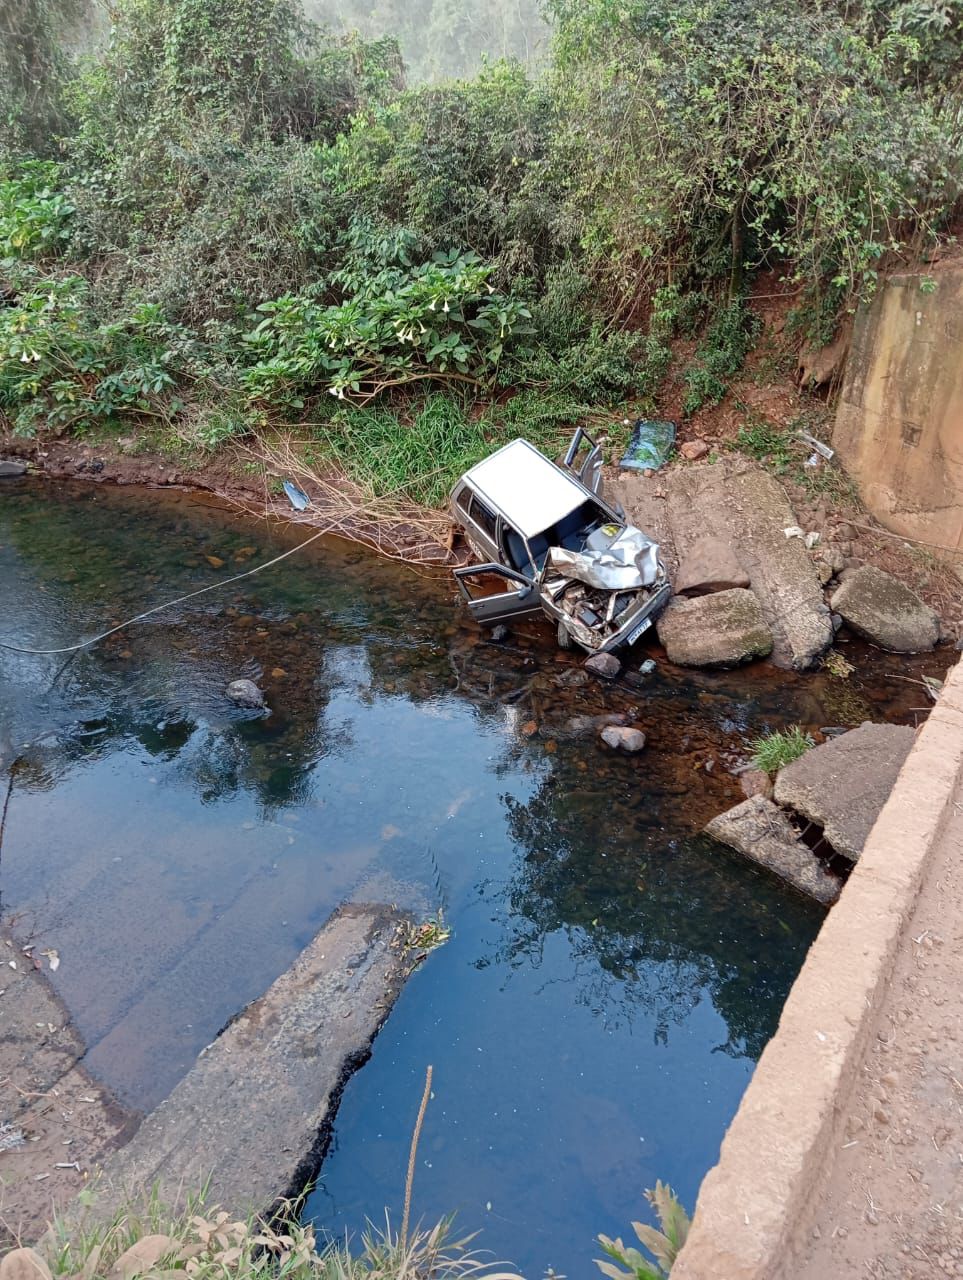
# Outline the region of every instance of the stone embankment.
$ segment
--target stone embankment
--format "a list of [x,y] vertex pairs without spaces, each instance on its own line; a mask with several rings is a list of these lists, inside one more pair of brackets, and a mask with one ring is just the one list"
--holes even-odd
[[719,1163],[703,1181],[689,1238],[672,1272],[675,1280],[825,1280],[833,1277],[913,1280],[963,1274],[963,1208],[960,1201],[963,1116],[960,1056],[963,1021],[963,957],[957,935],[963,904],[963,663],[953,670],[931,715],[919,733],[854,869],[808,956],[722,1146]]

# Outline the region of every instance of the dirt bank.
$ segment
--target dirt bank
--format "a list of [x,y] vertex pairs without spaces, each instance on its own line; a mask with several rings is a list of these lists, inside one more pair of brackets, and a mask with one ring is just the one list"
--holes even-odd
[[0,1244],[21,1240],[32,1241],[42,1233],[51,1214],[77,1195],[98,1163],[132,1135],[140,1117],[124,1108],[83,1069],[84,1045],[44,972],[60,960],[15,937],[8,926],[0,936],[0,1078],[3,1088],[0,1110]]
[[137,448],[136,442],[111,439],[92,444],[73,439],[23,439],[0,432],[0,456],[26,460],[36,472],[52,478],[154,488],[172,488],[214,495],[256,519],[268,518],[321,529],[367,545],[385,555],[415,563],[443,563],[451,559],[450,523],[445,513],[425,510],[412,504],[371,500],[344,476],[331,471],[317,475],[313,483],[301,470],[293,478],[312,500],[310,509],[296,513],[280,489],[280,481],[292,473],[276,474],[253,454],[231,448],[182,460],[172,455]]

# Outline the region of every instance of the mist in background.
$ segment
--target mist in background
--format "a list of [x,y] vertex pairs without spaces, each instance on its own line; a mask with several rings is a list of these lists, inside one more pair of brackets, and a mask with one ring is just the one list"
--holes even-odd
[[484,59],[515,58],[533,67],[547,56],[549,27],[541,11],[540,0],[379,0],[303,0],[308,17],[336,32],[357,31],[366,37],[397,36],[411,83],[431,82],[474,75]]

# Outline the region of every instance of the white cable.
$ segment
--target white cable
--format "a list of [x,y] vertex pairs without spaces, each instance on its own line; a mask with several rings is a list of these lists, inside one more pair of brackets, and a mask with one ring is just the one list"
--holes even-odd
[[280,562],[330,532],[332,528],[328,527],[317,532],[298,545],[255,567],[158,605],[135,616],[88,640],[60,648],[38,649],[19,646],[0,641],[0,648],[20,653],[35,655],[54,655],[74,652],[91,646],[119,631],[164,610],[183,602],[251,576]]

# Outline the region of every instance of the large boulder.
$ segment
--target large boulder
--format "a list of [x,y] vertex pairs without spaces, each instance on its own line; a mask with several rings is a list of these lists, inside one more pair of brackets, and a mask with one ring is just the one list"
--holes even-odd
[[0,478],[14,478],[22,476],[27,472],[27,464],[19,460],[13,459],[0,459]]
[[658,635],[670,661],[685,666],[726,667],[767,656],[772,650],[773,638],[755,593],[745,589],[733,589],[693,598],[674,598],[656,624]]
[[776,780],[774,794],[777,803],[802,815],[823,829],[824,835],[835,851],[851,861],[858,859],[867,838],[893,787],[915,737],[915,731],[909,726],[866,723],[858,728],[827,741],[780,770]]
[[763,795],[755,795],[709,822],[705,829],[706,834],[736,850],[807,895],[826,905],[832,904],[838,897],[841,886],[838,879],[826,871],[813,852],[802,842],[785,813]]
[[891,651],[912,653],[932,650],[939,640],[940,618],[904,584],[885,572],[871,565],[863,565],[849,572],[831,598],[831,608],[858,634],[880,647]]
[[674,589],[677,594],[706,594],[737,588],[747,588],[750,584],[749,576],[729,543],[723,539],[707,534],[694,542],[682,558],[674,583]]

